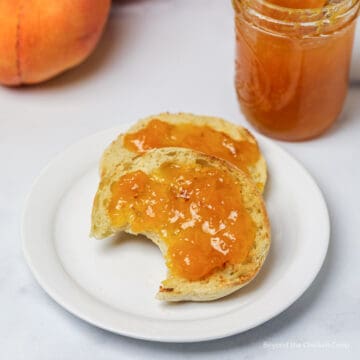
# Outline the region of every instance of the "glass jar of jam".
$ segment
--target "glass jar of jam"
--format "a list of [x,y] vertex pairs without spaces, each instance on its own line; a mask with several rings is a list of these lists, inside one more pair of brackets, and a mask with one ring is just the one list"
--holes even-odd
[[315,137],[325,131],[338,117],[342,109],[347,92],[349,71],[356,19],[359,12],[360,0],[270,0],[234,0],[237,51],[236,62],[236,89],[241,108],[247,119],[261,132],[271,137],[291,141],[297,141]]

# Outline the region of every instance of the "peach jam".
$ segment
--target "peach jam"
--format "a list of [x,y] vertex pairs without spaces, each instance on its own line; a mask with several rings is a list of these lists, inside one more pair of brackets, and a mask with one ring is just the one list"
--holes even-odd
[[342,110],[348,89],[349,71],[356,20],[359,12],[360,0],[233,0],[235,12],[236,40],[236,74],[235,79],[237,95],[242,111],[249,122],[266,135],[283,140],[296,141],[312,138],[321,134],[335,122]]
[[217,131],[207,126],[198,126],[191,124],[170,124],[154,118],[146,127],[136,132],[125,135],[124,140],[124,146],[129,150],[140,153],[156,148],[169,147],[183,147],[202,152],[228,161],[245,172],[249,174],[249,167],[253,166],[258,160],[260,156],[260,152],[257,144],[247,141],[238,141],[234,140],[223,132]]
[[298,9],[306,9],[321,8],[327,4],[328,0],[269,0],[269,2],[275,5],[276,5],[289,8]]
[[238,183],[231,175],[208,165],[180,166],[168,162],[149,175],[141,171],[136,171],[125,174],[111,187],[112,196],[108,207],[108,211],[113,227],[121,227],[128,223],[133,233],[154,233],[166,244],[167,251],[165,255],[168,267],[171,273],[189,280],[198,280],[204,278],[214,270],[221,267],[227,263],[237,263],[246,262],[250,251],[255,243],[256,227],[249,213],[245,208]]

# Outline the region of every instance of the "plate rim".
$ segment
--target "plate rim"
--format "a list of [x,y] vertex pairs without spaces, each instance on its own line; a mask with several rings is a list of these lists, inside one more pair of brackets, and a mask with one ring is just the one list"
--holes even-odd
[[[75,147],[81,147],[95,139],[117,134],[122,132],[128,124],[124,123],[119,126],[114,127],[97,132],[80,139],[66,148],[51,159],[45,167],[40,172],[33,182],[27,195],[24,202],[21,220],[21,227],[22,249],[23,255],[30,270],[38,284],[53,300],[73,315],[92,325],[119,335],[125,336],[142,340],[172,343],[189,343],[207,341],[224,338],[250,330],[272,319],[287,309],[300,298],[311,285],[319,273],[324,263],[329,246],[331,229],[329,211],[323,192],[311,174],[299,160],[275,142],[253,131],[254,136],[258,139],[260,146],[264,143],[271,148],[272,147],[287,157],[290,161],[294,162],[302,171],[318,194],[321,201],[319,205],[322,209],[323,220],[324,222],[323,237],[325,242],[316,267],[314,266],[312,273],[307,285],[297,291],[291,298],[286,301],[286,305],[281,305],[269,315],[251,323],[250,325],[242,327],[232,331],[219,331],[214,335],[200,335],[196,337],[176,336],[160,336],[153,334],[138,333],[124,329],[116,328],[103,322],[92,319],[86,312],[80,312],[60,294],[52,289],[51,287],[38,271],[27,248],[27,242],[26,217],[30,207],[32,198],[34,191],[41,180],[57,161],[61,160],[61,158],[74,151]],[[74,282],[70,275],[66,272],[70,279]]]

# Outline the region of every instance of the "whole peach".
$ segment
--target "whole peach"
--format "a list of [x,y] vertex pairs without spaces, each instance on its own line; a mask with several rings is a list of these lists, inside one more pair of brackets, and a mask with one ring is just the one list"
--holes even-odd
[[37,83],[48,79],[80,63],[91,53],[100,37],[106,21],[109,11],[111,0],[0,0],[0,83],[7,85],[16,85]]

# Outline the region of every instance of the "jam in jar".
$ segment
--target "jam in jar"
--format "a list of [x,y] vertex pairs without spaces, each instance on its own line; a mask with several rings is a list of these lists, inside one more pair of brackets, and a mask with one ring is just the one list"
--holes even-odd
[[356,19],[359,12],[360,0],[294,0],[234,0],[237,51],[236,62],[236,91],[241,108],[248,121],[264,134],[281,140],[297,141],[315,137],[325,131],[338,117],[341,112],[347,92],[349,71]]

